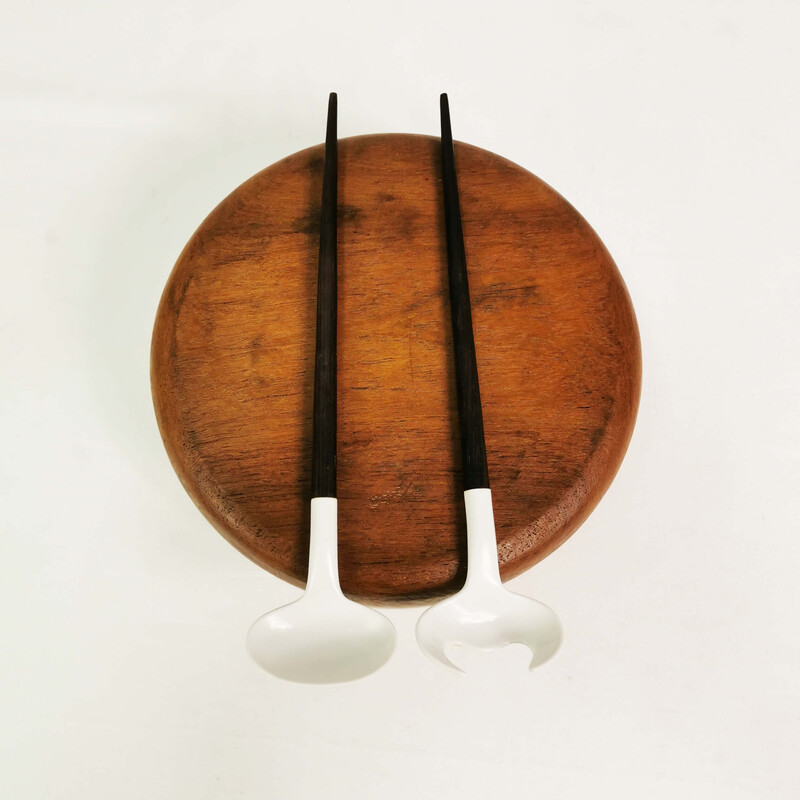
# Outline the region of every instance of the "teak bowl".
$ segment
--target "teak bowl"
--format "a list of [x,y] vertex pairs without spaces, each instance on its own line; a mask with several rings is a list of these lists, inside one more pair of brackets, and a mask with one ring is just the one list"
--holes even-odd
[[[375,602],[411,602],[442,596],[458,589],[465,575],[465,545],[438,137],[372,134],[339,140],[338,480],[341,584],[348,595]],[[152,388],[157,417],[167,451],[184,486],[211,523],[238,549],[268,570],[297,584],[304,581],[307,560],[316,273],[323,145],[293,154],[252,177],[219,204],[191,238],[170,275],[157,313],[152,346]],[[455,143],[488,457],[503,578],[515,576],[557,548],[586,518],[610,484],[622,460],[634,426],[641,381],[640,343],[634,313],[622,277],[598,236],[570,204],[530,172],[488,151]]]

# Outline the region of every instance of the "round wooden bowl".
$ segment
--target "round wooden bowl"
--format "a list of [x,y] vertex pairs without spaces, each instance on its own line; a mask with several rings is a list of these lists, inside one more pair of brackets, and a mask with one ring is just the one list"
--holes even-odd
[[[438,137],[373,134],[339,141],[338,482],[341,584],[348,595],[375,602],[411,602],[442,596],[459,589],[465,574],[465,538]],[[211,523],[241,552],[280,577],[301,584],[306,574],[309,522],[311,414],[315,336],[316,279],[323,145],[293,154],[252,177],[218,205],[191,238],[170,276],[157,313],[152,346],[152,387],[157,417],[167,451],[184,486]],[[557,548],[591,512],[617,472],[633,430],[640,389],[640,345],[633,309],[621,276],[598,236],[570,204],[530,172],[490,152],[457,142],[455,147],[501,573],[509,579]]]

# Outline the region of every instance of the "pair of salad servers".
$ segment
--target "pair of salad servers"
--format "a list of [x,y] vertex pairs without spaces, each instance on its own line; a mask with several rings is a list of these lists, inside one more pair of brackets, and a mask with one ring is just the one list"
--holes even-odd
[[[347,598],[340,589],[337,548],[336,444],[337,421],[336,331],[337,327],[337,96],[329,96],[322,193],[317,293],[313,415],[309,562],[306,590],[299,600],[261,616],[247,632],[247,649],[258,665],[279,678],[304,683],[332,683],[354,680],[370,674],[385,664],[395,649],[396,631],[387,616]],[[424,612],[416,626],[416,638],[422,651],[435,661],[460,672],[445,653],[449,645],[462,644],[488,650],[519,642],[532,650],[531,669],[547,661],[561,645],[561,626],[554,612],[544,604],[504,589],[500,576],[472,323],[466,261],[448,102],[445,94],[441,95],[441,126],[442,170],[449,284],[467,532],[467,575],[463,589]]]

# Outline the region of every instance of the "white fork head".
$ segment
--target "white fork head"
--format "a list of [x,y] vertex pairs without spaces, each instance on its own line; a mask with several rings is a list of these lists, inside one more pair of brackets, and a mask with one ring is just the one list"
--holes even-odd
[[535,600],[510,592],[503,586],[500,578],[491,495],[489,488],[479,488],[465,491],[465,504],[467,527],[468,570],[465,585],[457,594],[433,606],[420,617],[416,630],[417,641],[422,650],[435,661],[461,672],[446,656],[445,649],[448,644],[464,644],[487,650],[497,649],[512,643],[520,643],[530,648],[532,657],[529,668],[533,669],[555,655],[562,638],[561,625],[555,613],[547,606]]
[[450,661],[445,652],[448,644],[463,644],[486,650],[498,649],[512,643],[521,643],[531,650],[532,657],[529,666],[531,670],[542,664],[554,655],[561,643],[562,632],[559,620],[549,607],[537,601],[509,591],[497,584],[482,583],[464,588],[454,596],[431,607],[418,620],[416,631],[417,641],[423,652],[433,660],[459,672],[464,672]]
[[509,591],[501,586],[483,584],[475,588],[463,589],[457,594],[428,609],[417,621],[417,642],[424,653],[435,661],[459,672],[464,672],[447,657],[445,650],[448,644],[464,644],[484,650],[495,650],[510,644],[523,644],[531,650],[531,661],[527,669],[534,669],[552,657],[561,645],[561,623],[551,609],[543,603]]

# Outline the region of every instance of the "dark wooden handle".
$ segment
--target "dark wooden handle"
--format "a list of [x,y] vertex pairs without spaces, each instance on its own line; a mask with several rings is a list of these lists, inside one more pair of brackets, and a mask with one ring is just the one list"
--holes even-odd
[[454,157],[454,152],[447,94],[442,94],[440,99],[441,121],[441,150],[451,317],[452,324],[464,487],[467,490],[477,488],[489,488],[489,478],[471,311],[464,241]]
[[338,177],[337,94],[331,93],[329,99],[325,149],[320,228],[316,320],[316,340],[313,409],[312,460],[312,497],[336,497],[337,382],[336,334],[337,328],[337,181]]

